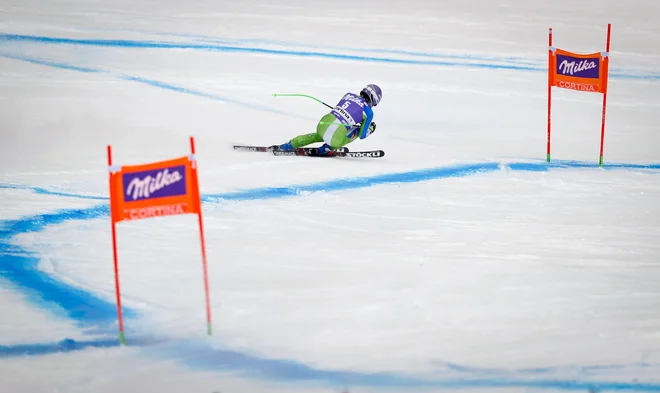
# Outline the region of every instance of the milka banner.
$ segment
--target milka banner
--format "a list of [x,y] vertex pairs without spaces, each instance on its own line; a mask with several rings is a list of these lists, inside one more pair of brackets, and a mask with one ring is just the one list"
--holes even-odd
[[113,166],[111,146],[106,147],[108,153],[110,204],[115,274],[117,306],[120,337],[121,344],[125,343],[120,292],[116,234],[116,224],[126,221],[147,219],[156,217],[186,214],[197,214],[201,241],[206,299],[207,323],[207,332],[211,335],[211,318],[209,288],[201,204],[199,189],[195,154],[194,139],[190,137],[191,154],[179,158],[139,165],[127,166]]
[[190,213],[194,214],[199,212],[199,204],[193,184],[193,160],[187,156],[177,159],[136,166],[126,166],[119,168],[115,174],[111,196],[114,200],[113,219],[116,223],[127,220],[135,220],[168,215],[174,215]]
[[550,162],[551,109],[552,87],[603,94],[603,104],[601,130],[601,143],[599,165],[602,166],[603,160],[603,152],[606,108],[609,67],[609,57],[611,29],[611,25],[608,23],[606,51],[589,54],[579,54],[556,48],[552,46],[552,29],[549,30],[549,53],[548,80],[548,128],[547,151],[547,161]]
[[569,52],[559,49],[554,49],[554,54],[551,58],[552,65],[550,67],[552,75],[552,85],[558,87],[568,89],[591,92],[604,93],[607,87],[607,60],[608,56],[606,52],[586,55],[582,55]]

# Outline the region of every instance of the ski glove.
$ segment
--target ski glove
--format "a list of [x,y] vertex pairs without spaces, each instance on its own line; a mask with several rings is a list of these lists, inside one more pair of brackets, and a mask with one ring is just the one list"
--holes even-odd
[[376,124],[375,122],[371,122],[370,126],[369,124],[369,129],[367,133],[367,137],[368,136],[375,132],[376,128]]

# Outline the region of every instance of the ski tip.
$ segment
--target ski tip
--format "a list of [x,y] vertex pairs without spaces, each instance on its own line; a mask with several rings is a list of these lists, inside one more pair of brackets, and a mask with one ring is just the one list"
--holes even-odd
[[362,151],[350,152],[341,154],[341,156],[357,158],[380,158],[384,157],[385,153],[383,150],[374,150],[370,151]]
[[265,146],[263,146],[241,145],[233,145],[233,150],[237,151],[254,152],[267,152],[272,150],[269,147]]

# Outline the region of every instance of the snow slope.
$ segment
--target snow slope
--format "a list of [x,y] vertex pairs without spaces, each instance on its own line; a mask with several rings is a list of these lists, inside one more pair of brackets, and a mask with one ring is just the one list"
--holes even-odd
[[[0,17],[0,197],[0,352],[2,391],[116,392],[145,390],[162,392],[448,390],[660,390],[659,248],[660,192],[657,124],[660,119],[660,31],[656,21],[660,6],[652,1],[458,2],[283,2],[251,1],[133,2],[8,0]],[[194,217],[183,216],[120,224],[118,236],[122,292],[126,315],[127,347],[118,347],[107,193],[106,145],[111,143],[117,164],[148,162],[187,154],[189,135],[196,136],[207,238],[214,333],[206,336],[200,251]],[[307,98],[273,97],[273,93],[306,93],[332,104],[346,91],[355,91],[370,82],[383,87],[383,102],[375,109],[378,128],[372,138],[349,145],[352,150],[383,148],[387,155],[380,160],[287,158],[231,151],[231,143],[271,145],[312,130],[327,108]],[[578,52],[604,51],[607,22],[613,27],[604,168],[598,168],[601,96],[555,89],[553,105],[553,163],[545,163],[547,95],[547,28],[553,26],[555,46]]]

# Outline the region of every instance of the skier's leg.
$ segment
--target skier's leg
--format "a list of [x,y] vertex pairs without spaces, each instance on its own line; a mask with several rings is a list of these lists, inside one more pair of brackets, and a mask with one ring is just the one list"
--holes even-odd
[[332,114],[323,118],[317,127],[317,132],[325,143],[318,151],[323,154],[329,149],[335,150],[343,146],[349,142],[347,136],[347,130],[345,126],[339,122]]
[[323,136],[323,140],[325,143],[323,147],[327,147],[329,149],[336,150],[344,146],[350,142],[347,136],[347,130],[345,126],[341,125],[334,130],[329,129],[325,132]]
[[314,143],[322,142],[324,140],[316,133],[310,133],[306,134],[300,135],[294,138],[290,142],[293,149],[305,146]]
[[344,146],[351,141],[347,138],[347,132],[346,127],[342,126],[337,130],[335,131],[329,139],[324,139],[331,149],[336,150]]
[[323,141],[316,133],[311,133],[309,134],[305,134],[299,135],[287,142],[278,146],[279,145],[271,146],[273,148],[285,151],[290,151],[297,148],[309,145],[310,144]]
[[337,119],[330,113],[328,113],[320,120],[317,126],[317,130],[315,133],[311,133],[299,135],[292,139],[290,141],[279,146],[280,149],[285,150],[292,150],[297,148],[306,146],[313,143],[323,142],[323,134],[328,127],[333,123],[337,123]]

